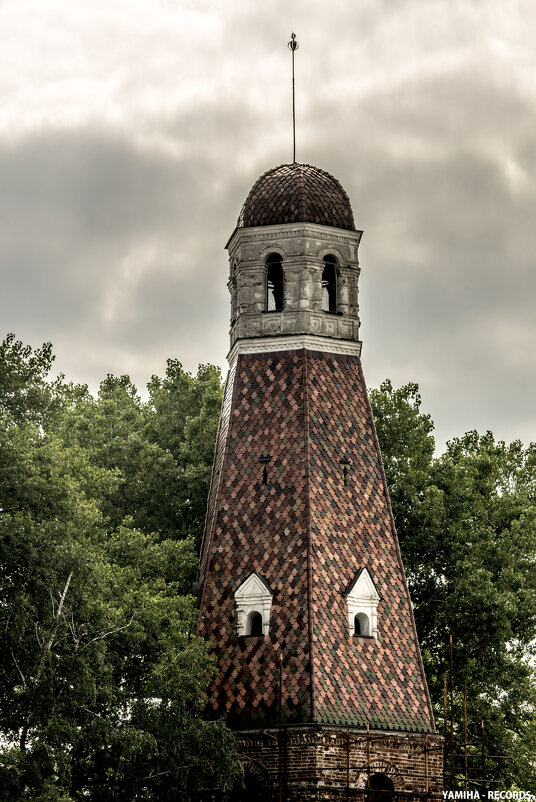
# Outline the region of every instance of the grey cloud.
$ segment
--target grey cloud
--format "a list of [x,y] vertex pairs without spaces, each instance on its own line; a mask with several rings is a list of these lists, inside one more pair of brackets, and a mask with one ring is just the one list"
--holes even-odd
[[[290,58],[285,46],[293,24],[301,44],[297,62],[298,159],[319,165],[339,178],[350,196],[358,225],[363,228],[361,295],[365,370],[370,385],[389,375],[395,382],[418,381],[441,440],[472,427],[493,429],[499,437],[534,439],[536,371],[530,343],[534,340],[536,155],[534,102],[520,77],[532,66],[524,47],[528,22],[491,3],[477,15],[471,2],[368,1],[358,4],[337,0],[326,7],[303,0],[265,4],[197,4],[160,0],[165,13],[188,6],[201,24],[193,31],[161,27],[119,42],[127,66],[119,70],[117,102],[126,119],[123,130],[108,131],[104,107],[101,122],[61,129],[61,121],[49,121],[31,137],[0,143],[0,260],[1,280],[0,311],[3,327],[35,345],[52,338],[60,366],[72,378],[96,383],[108,372],[129,372],[141,388],[152,372],[163,372],[166,357],[175,356],[192,370],[199,361],[224,364],[228,331],[227,260],[223,250],[251,184],[267,169],[290,158]],[[154,108],[145,114],[145,97],[155,95]],[[84,41],[100,42],[97,30]],[[119,15],[112,32],[120,35]]]
[[[96,132],[87,135],[59,133],[30,140],[0,150],[1,199],[0,208],[5,227],[0,246],[2,281],[0,311],[3,327],[36,342],[45,339],[68,343],[73,348],[85,339],[100,343],[104,363],[106,350],[140,348],[144,341],[160,334],[165,327],[177,331],[178,320],[192,322],[178,327],[183,343],[188,341],[195,319],[219,319],[218,308],[227,275],[222,247],[231,230],[217,224],[208,167],[192,160],[181,162],[132,147],[128,142]],[[222,277],[222,285],[212,279],[213,270]],[[186,346],[185,361],[190,361]]]
[[[530,192],[521,197],[509,187],[498,165],[485,157],[461,151],[447,159],[411,164],[376,163],[373,173],[377,181],[371,181],[364,194],[366,210],[372,210],[372,221],[363,244],[362,310],[364,323],[363,333],[375,382],[382,378],[378,371],[383,362],[387,374],[400,381],[417,380],[422,384],[424,398],[437,423],[440,441],[460,433],[463,428],[493,429],[501,437],[534,439],[534,395],[536,379],[536,361],[527,344],[534,334],[534,299],[536,295],[536,274],[534,270],[535,234],[530,212],[532,204]],[[394,248],[389,223],[395,218],[398,237]],[[522,361],[511,357],[517,348],[526,356]]]

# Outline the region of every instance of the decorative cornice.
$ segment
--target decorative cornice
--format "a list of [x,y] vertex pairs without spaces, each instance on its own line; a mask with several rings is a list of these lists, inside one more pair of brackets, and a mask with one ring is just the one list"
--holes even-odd
[[238,340],[228,354],[228,362],[231,367],[240,354],[248,354],[279,351],[284,351],[305,349],[311,351],[316,351],[360,357],[362,345],[361,341],[350,341],[315,335],[303,334],[301,335],[280,335],[272,337],[261,337]]
[[251,242],[257,242],[262,241],[273,242],[277,240],[303,236],[314,235],[320,239],[349,244],[359,244],[363,234],[362,230],[349,230],[312,223],[288,223],[272,225],[260,226],[246,228],[236,228],[225,246],[227,250],[232,251],[231,244],[236,237]]

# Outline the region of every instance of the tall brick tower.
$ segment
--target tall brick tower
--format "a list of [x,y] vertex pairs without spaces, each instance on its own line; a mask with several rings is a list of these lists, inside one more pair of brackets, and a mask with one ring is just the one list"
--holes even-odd
[[360,362],[358,299],[358,248],[362,233],[356,229],[349,199],[339,182],[323,170],[294,162],[271,169],[259,178],[248,195],[227,247],[230,261],[231,325],[230,366],[218,436],[200,568],[201,595],[199,631],[212,642],[220,671],[211,686],[207,718],[225,717],[236,732],[246,768],[247,799],[328,800],[374,795],[382,802],[395,795],[438,792],[441,754],[430,702],[378,444]]

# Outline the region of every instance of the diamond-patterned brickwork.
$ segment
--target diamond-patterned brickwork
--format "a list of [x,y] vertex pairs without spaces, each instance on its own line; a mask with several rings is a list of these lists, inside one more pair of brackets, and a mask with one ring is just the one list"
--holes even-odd
[[[430,729],[430,709],[404,574],[384,483],[383,470],[362,374],[358,358],[316,354],[307,356],[310,423],[311,522],[313,551],[312,590],[315,639],[314,650],[316,717],[320,723],[346,723],[358,726],[368,723],[374,728],[401,730]],[[359,638],[349,634],[345,595],[357,570],[367,567],[381,598],[378,608],[378,638]],[[348,484],[344,485],[341,457],[350,460]]]
[[355,230],[353,215],[349,198],[340,183],[327,172],[311,165],[294,163],[281,165],[266,172],[257,180],[250,191],[242,209],[237,223],[238,227],[248,227],[299,222],[308,222],[351,230]]
[[[277,716],[278,649],[283,649],[288,680],[285,690],[285,719],[304,722],[310,718],[307,626],[306,521],[306,492],[303,433],[304,425],[302,359],[297,353],[285,352],[281,354],[239,357],[237,366],[225,460],[201,613],[205,621],[202,631],[214,644],[221,672],[212,685],[208,715],[217,716],[227,714],[230,721],[275,721]],[[267,581],[273,593],[270,638],[238,638],[236,632],[236,611],[234,592],[253,570]],[[267,465],[268,483],[262,484],[264,463],[258,461],[264,454],[272,457]]]
[[236,365],[233,365],[230,370],[226,382],[218,430],[211,481],[207,503],[207,510],[204,535],[201,549],[200,570],[200,575],[205,574],[206,562],[210,549],[209,539],[214,531],[214,523],[218,505],[219,493],[221,484],[223,463],[225,456],[234,386],[235,370]]
[[[211,686],[207,715],[214,717],[226,714],[234,726],[274,724],[278,710],[278,650],[284,659],[283,721],[306,721],[393,730],[431,731],[433,724],[416,635],[361,368],[357,357],[300,350],[238,356],[227,437],[220,439],[216,461],[222,465],[222,480],[215,500],[212,534],[207,532],[202,559],[207,563],[199,629],[213,642],[220,672]],[[269,638],[237,638],[234,592],[253,570],[265,578],[274,592]],[[350,636],[345,594],[358,568],[367,567],[381,597],[378,608],[378,639]],[[261,457],[269,455],[268,484],[263,485]],[[345,487],[340,460],[350,460],[349,483]]]

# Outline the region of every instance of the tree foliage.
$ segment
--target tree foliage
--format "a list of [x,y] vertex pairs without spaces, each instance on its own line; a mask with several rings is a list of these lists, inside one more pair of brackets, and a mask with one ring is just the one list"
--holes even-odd
[[[195,602],[188,592],[196,567],[195,539],[199,529],[211,455],[209,445],[216,418],[222,383],[217,369],[203,366],[195,378],[184,372],[177,362],[169,363],[166,379],[152,378],[149,400],[143,403],[127,377],[106,377],[96,399],[84,388],[65,384],[62,377],[48,382],[53,356],[49,344],[34,352],[10,336],[0,346],[0,619],[3,659],[0,669],[0,718],[3,737],[0,764],[0,799],[5,800],[186,800],[204,780],[231,784],[239,774],[232,736],[221,723],[203,723],[198,716],[212,668],[204,643],[195,637]],[[173,441],[166,445],[166,426],[175,433]]]
[[[127,376],[107,376],[95,398],[84,387],[49,378],[54,357],[49,343],[34,351],[9,335],[0,346],[0,625],[3,633],[0,672],[0,799],[37,801],[190,799],[205,781],[232,785],[240,775],[232,736],[222,723],[202,723],[198,714],[212,668],[205,645],[194,636],[195,603],[188,591],[196,569],[196,552],[202,528],[221,399],[221,377],[217,368],[202,365],[194,377],[171,359],[163,379],[153,375],[144,401]],[[534,675],[534,645],[536,637],[536,445],[497,442],[490,433],[470,432],[449,442],[444,453],[436,456],[432,420],[422,410],[417,384],[395,389],[386,381],[371,398],[437,721],[443,724],[443,682],[448,670],[448,636],[453,636],[456,753],[463,745],[463,687],[467,686],[471,752],[479,753],[481,718],[485,721],[488,754],[510,756],[508,761],[489,761],[496,782],[536,792],[536,686]]]
[[490,432],[480,435],[473,431],[449,442],[443,455],[434,456],[433,424],[429,416],[422,413],[417,384],[410,384],[395,390],[388,380],[370,394],[396,522],[411,593],[425,666],[438,721],[443,722],[443,683],[448,671],[448,636],[453,635],[454,684],[457,755],[463,751],[463,689],[466,684],[472,753],[480,755],[481,723],[484,719],[488,755],[508,755],[508,760],[488,760],[495,780],[536,793],[536,688],[533,657],[536,634],[536,443],[525,447],[517,440],[509,445],[495,439]]
[[79,445],[89,453],[92,464],[116,472],[118,479],[103,499],[103,511],[112,525],[117,526],[129,515],[138,528],[175,539],[191,534],[198,542],[202,534],[215,440],[222,397],[222,384],[220,370],[210,365],[201,365],[195,377],[185,371],[177,360],[168,360],[165,379],[153,376],[148,384],[149,400],[143,403],[128,376],[115,377],[110,375],[101,383],[97,399],[88,393],[80,394],[66,409],[59,426],[63,440],[70,445]]

